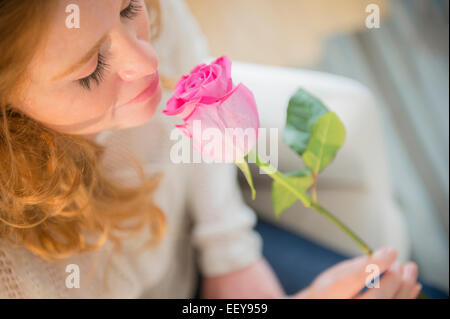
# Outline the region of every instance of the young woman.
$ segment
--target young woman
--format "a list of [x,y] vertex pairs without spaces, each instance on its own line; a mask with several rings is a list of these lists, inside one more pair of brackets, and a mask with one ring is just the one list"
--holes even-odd
[[[174,50],[164,54],[166,61],[160,61],[152,44],[167,25],[178,23],[182,16],[170,16],[169,12],[176,14],[176,1],[110,0],[0,0],[0,298],[67,297],[97,298],[140,297],[193,298],[197,284],[196,263],[200,266],[203,297],[264,298],[288,298],[261,253],[261,237],[252,229],[256,220],[254,212],[243,203],[236,181],[234,165],[208,164],[173,164],[169,157],[169,136],[171,124],[156,110],[164,105],[171,88],[163,90],[159,82],[168,83],[159,71],[159,64],[164,63],[166,73],[196,54],[188,51]],[[299,298],[413,298],[418,294],[417,269],[415,263],[399,264],[394,249],[382,248],[372,255],[345,261],[324,272],[307,288],[288,297]],[[378,289],[370,289],[362,295],[357,294],[365,286],[368,264],[377,264],[380,272],[387,271]],[[74,5],[79,9],[80,28],[70,23]],[[176,42],[186,40],[172,33],[167,35]],[[192,67],[200,62],[192,58],[188,63]]]

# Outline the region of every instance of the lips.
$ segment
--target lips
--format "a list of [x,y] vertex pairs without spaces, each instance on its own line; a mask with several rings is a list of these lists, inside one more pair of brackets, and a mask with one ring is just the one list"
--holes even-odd
[[156,72],[151,83],[141,92],[135,97],[126,103],[119,106],[121,108],[126,106],[143,102],[147,100],[155,93],[159,83],[159,74],[157,70]]

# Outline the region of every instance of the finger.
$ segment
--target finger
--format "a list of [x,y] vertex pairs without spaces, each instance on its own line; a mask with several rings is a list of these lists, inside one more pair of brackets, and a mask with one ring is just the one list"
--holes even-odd
[[380,279],[379,286],[375,286],[372,288],[370,288],[358,298],[365,299],[389,299],[393,298],[400,287],[402,282],[403,271],[403,267],[400,262],[397,261],[387,270],[384,276]]
[[414,287],[409,296],[407,297],[410,299],[416,299],[420,292],[421,292],[422,286],[420,283],[417,283]]
[[369,256],[366,255],[342,262],[322,273],[312,284],[310,288],[310,292],[314,298],[352,298],[359,293],[366,283],[368,275],[368,265],[376,266],[379,275],[389,268],[395,260],[397,256],[395,249],[389,247],[385,247],[378,250],[373,254]]
[[417,266],[414,262],[410,262],[404,266],[402,281],[401,285],[395,296],[396,299],[408,299],[414,287],[415,287],[418,275],[418,271]]

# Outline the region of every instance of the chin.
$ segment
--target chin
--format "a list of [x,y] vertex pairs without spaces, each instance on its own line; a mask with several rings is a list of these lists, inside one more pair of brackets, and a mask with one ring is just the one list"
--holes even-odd
[[162,97],[162,91],[160,87],[155,93],[148,101],[121,109],[117,111],[114,115],[117,120],[117,127],[121,129],[135,127],[143,125],[151,119],[155,113],[160,101]]

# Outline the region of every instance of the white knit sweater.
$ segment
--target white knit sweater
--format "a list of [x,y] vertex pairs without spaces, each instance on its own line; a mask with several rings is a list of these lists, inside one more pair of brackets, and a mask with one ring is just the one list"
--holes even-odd
[[[11,247],[0,241],[0,298],[193,298],[196,281],[196,264],[205,276],[224,274],[251,264],[261,257],[262,242],[260,236],[252,229],[256,220],[255,214],[242,200],[236,177],[237,170],[233,164],[173,164],[169,157],[170,147],[176,142],[169,139],[170,131],[177,120],[160,114],[172,92],[164,90],[163,97],[154,117],[144,125],[136,128],[101,133],[96,140],[106,146],[105,162],[111,173],[121,176],[126,183],[134,183],[133,175],[129,175],[122,164],[130,153],[135,154],[141,161],[147,174],[160,171],[164,174],[154,198],[156,203],[166,214],[168,225],[166,236],[160,245],[143,251],[138,249],[149,238],[148,230],[144,230],[136,237],[123,241],[123,247],[120,253],[114,253],[112,243],[108,242],[100,250],[73,255],[66,259],[53,262],[47,262],[22,247]],[[198,26],[182,0],[162,0],[161,4],[163,12],[163,25],[161,37],[154,45],[159,57],[160,73],[177,78],[208,57],[207,44]],[[80,285],[78,289],[71,284],[77,266],[79,270]]]

